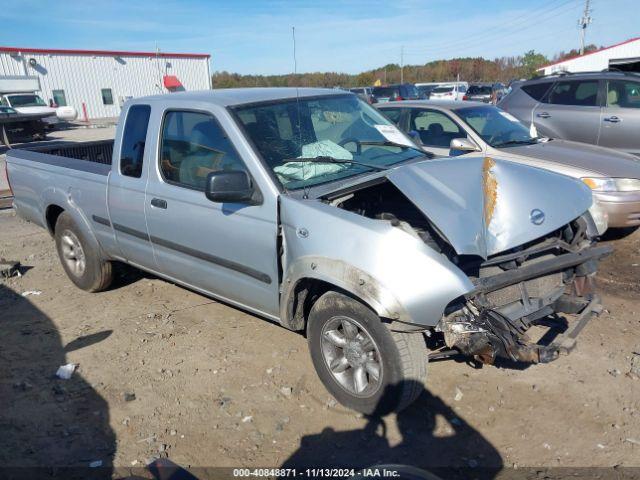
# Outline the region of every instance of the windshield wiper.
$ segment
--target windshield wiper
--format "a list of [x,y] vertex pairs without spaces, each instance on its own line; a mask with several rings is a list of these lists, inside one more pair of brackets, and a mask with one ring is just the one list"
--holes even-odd
[[538,142],[538,141],[537,137],[536,139],[524,140],[513,140],[499,143],[492,145],[495,148],[497,148],[518,145],[530,145],[534,144]]
[[401,148],[406,149],[411,149],[423,152],[419,147],[415,146],[411,146],[391,141],[386,140],[384,141],[363,141],[357,142],[361,145],[385,146],[392,146]]
[[283,161],[284,164],[297,162],[304,163],[316,163],[339,164],[351,164],[358,165],[369,168],[381,171],[387,170],[391,167],[373,165],[352,160],[340,159],[328,156],[318,156],[316,157],[304,157],[287,159]]

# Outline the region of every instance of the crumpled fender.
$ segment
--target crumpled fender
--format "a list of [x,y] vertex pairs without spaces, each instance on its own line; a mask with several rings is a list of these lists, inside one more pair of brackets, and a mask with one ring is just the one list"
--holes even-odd
[[467,276],[444,256],[432,249],[419,239],[385,221],[372,219],[314,200],[301,200],[283,195],[280,200],[280,216],[284,241],[283,276],[281,304],[282,320],[285,325],[288,321],[287,308],[297,283],[305,277],[324,281],[343,289],[364,301],[382,317],[425,326],[434,326],[439,322],[448,303],[472,290],[474,286]]

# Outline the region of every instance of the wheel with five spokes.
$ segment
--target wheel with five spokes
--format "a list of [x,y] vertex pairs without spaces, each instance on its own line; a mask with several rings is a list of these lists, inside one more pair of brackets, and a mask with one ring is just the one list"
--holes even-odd
[[321,296],[312,307],[308,320],[307,334],[311,356],[316,370],[324,385],[339,402],[352,409],[367,414],[384,414],[394,411],[400,411],[414,401],[422,391],[426,378],[427,350],[423,334],[392,331],[370,308],[355,299],[335,291],[330,291]]

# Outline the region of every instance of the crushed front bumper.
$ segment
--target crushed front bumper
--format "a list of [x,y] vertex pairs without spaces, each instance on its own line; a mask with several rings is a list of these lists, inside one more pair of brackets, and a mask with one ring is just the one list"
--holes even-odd
[[594,316],[599,316],[603,309],[600,299],[597,295],[594,295],[590,302],[579,314],[576,320],[560,335],[555,338],[553,342],[548,345],[537,347],[537,362],[542,363],[547,363],[556,359],[561,354],[568,354],[575,348],[577,337]]
[[[576,252],[567,253],[550,259],[546,259],[476,280],[476,288],[466,296],[466,304],[448,316],[439,324],[438,330],[442,332],[447,346],[486,363],[493,363],[498,358],[530,363],[545,363],[555,360],[563,353],[568,353],[576,346],[576,338],[590,320],[602,311],[601,299],[594,293],[593,278],[598,260],[611,253],[612,249],[607,246],[592,246]],[[492,304],[492,292],[499,292],[503,289],[514,289],[522,294],[521,308],[515,310]],[[565,278],[559,285],[541,297],[532,296],[527,292],[530,281],[550,275],[552,279]],[[537,342],[532,341],[526,333],[534,325],[549,327],[549,331]],[[575,317],[570,323],[566,316]]]

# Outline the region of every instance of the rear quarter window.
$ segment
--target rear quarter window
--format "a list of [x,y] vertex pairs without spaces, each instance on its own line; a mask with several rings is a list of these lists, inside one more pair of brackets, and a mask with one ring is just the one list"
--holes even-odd
[[122,175],[137,178],[141,178],[148,124],[151,110],[150,105],[134,105],[129,108],[125,122],[120,159],[120,171]]
[[532,98],[537,101],[541,101],[551,86],[553,82],[546,82],[542,83],[538,83],[529,85],[525,85],[520,88],[526,93],[526,94]]

